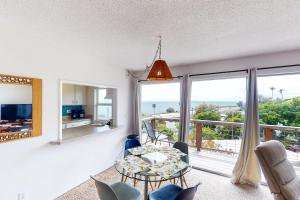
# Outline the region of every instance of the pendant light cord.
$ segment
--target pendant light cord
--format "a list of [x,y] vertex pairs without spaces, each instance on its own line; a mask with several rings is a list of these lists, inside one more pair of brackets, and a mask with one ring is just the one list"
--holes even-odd
[[135,75],[131,72],[129,71],[131,70],[127,70],[129,75],[136,79],[138,79],[147,72],[148,72],[153,65],[158,55],[160,60],[161,58],[161,36],[157,36],[159,37],[159,41],[156,52],[155,51],[155,55],[152,61],[151,65],[147,66],[149,65],[147,65],[143,72],[139,75]]

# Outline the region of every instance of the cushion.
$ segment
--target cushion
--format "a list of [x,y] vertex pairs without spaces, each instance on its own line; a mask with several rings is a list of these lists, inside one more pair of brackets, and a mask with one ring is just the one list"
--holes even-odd
[[112,188],[116,195],[118,199],[119,200],[139,200],[141,199],[141,195],[140,191],[134,188],[126,183],[125,183],[117,182],[119,183],[112,184],[110,187]]
[[291,163],[286,159],[285,160],[278,164],[272,168],[274,175],[275,178],[279,184],[284,185],[288,183],[293,180],[296,176],[296,175],[295,171]]
[[284,197],[288,200],[296,200],[300,199],[300,178],[298,175],[297,177],[287,184],[282,186],[281,187],[282,193]]
[[278,142],[279,141],[271,140],[273,141],[269,141],[258,146],[257,145],[257,150],[259,150],[263,156],[266,162],[270,166],[274,166],[286,159],[286,157],[287,157],[285,148],[282,143]]
[[157,190],[153,192],[149,193],[148,199],[151,200],[174,200],[180,191],[181,192],[183,190],[182,188],[176,185],[171,184]]

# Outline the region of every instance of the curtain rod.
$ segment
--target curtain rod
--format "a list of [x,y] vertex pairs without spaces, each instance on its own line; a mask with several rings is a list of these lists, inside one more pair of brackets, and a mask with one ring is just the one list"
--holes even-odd
[[[235,70],[227,71],[215,72],[207,73],[195,74],[191,74],[190,77],[204,75],[211,75],[220,74],[227,73],[242,72],[248,72],[248,69],[242,69],[240,70]],[[265,67],[261,67],[257,68],[257,70],[261,70],[272,69],[284,68],[293,67],[300,66],[300,64],[292,64],[290,65],[283,65],[277,66]]]
[[[138,80],[138,82],[148,82],[150,80]],[[177,79],[184,77],[182,76],[177,76],[172,78]]]
[[[212,75],[228,73],[241,72],[246,72],[247,74],[248,70],[249,69],[242,69],[240,70],[232,70],[228,71],[214,72],[208,73],[192,74],[188,76],[192,77],[195,76],[208,75]],[[257,68],[257,70],[261,70],[274,69],[284,68],[300,66],[300,64],[293,64],[289,65],[283,65],[277,66],[265,67],[261,67]],[[177,77],[173,77],[176,78],[181,78],[184,76],[175,76]],[[139,82],[143,82],[148,80],[139,80]]]

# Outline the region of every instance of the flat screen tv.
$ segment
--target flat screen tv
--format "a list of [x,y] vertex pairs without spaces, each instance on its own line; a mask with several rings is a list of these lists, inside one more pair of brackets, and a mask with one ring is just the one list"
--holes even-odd
[[3,120],[15,121],[16,120],[32,119],[32,104],[1,104],[1,115],[0,119]]

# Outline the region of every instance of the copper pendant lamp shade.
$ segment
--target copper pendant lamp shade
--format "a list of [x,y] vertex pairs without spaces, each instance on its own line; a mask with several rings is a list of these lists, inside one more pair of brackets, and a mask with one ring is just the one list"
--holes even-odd
[[[161,46],[162,48],[161,36],[158,37],[160,38],[157,50],[153,60],[153,64],[147,78],[147,80],[156,81],[173,80],[173,77],[167,64],[166,61],[161,59]],[[156,60],[158,54],[159,52],[159,59]]]
[[147,80],[155,80],[159,81],[166,80],[173,80],[173,77],[167,64],[165,60],[164,60],[159,59],[155,61],[148,75]]

